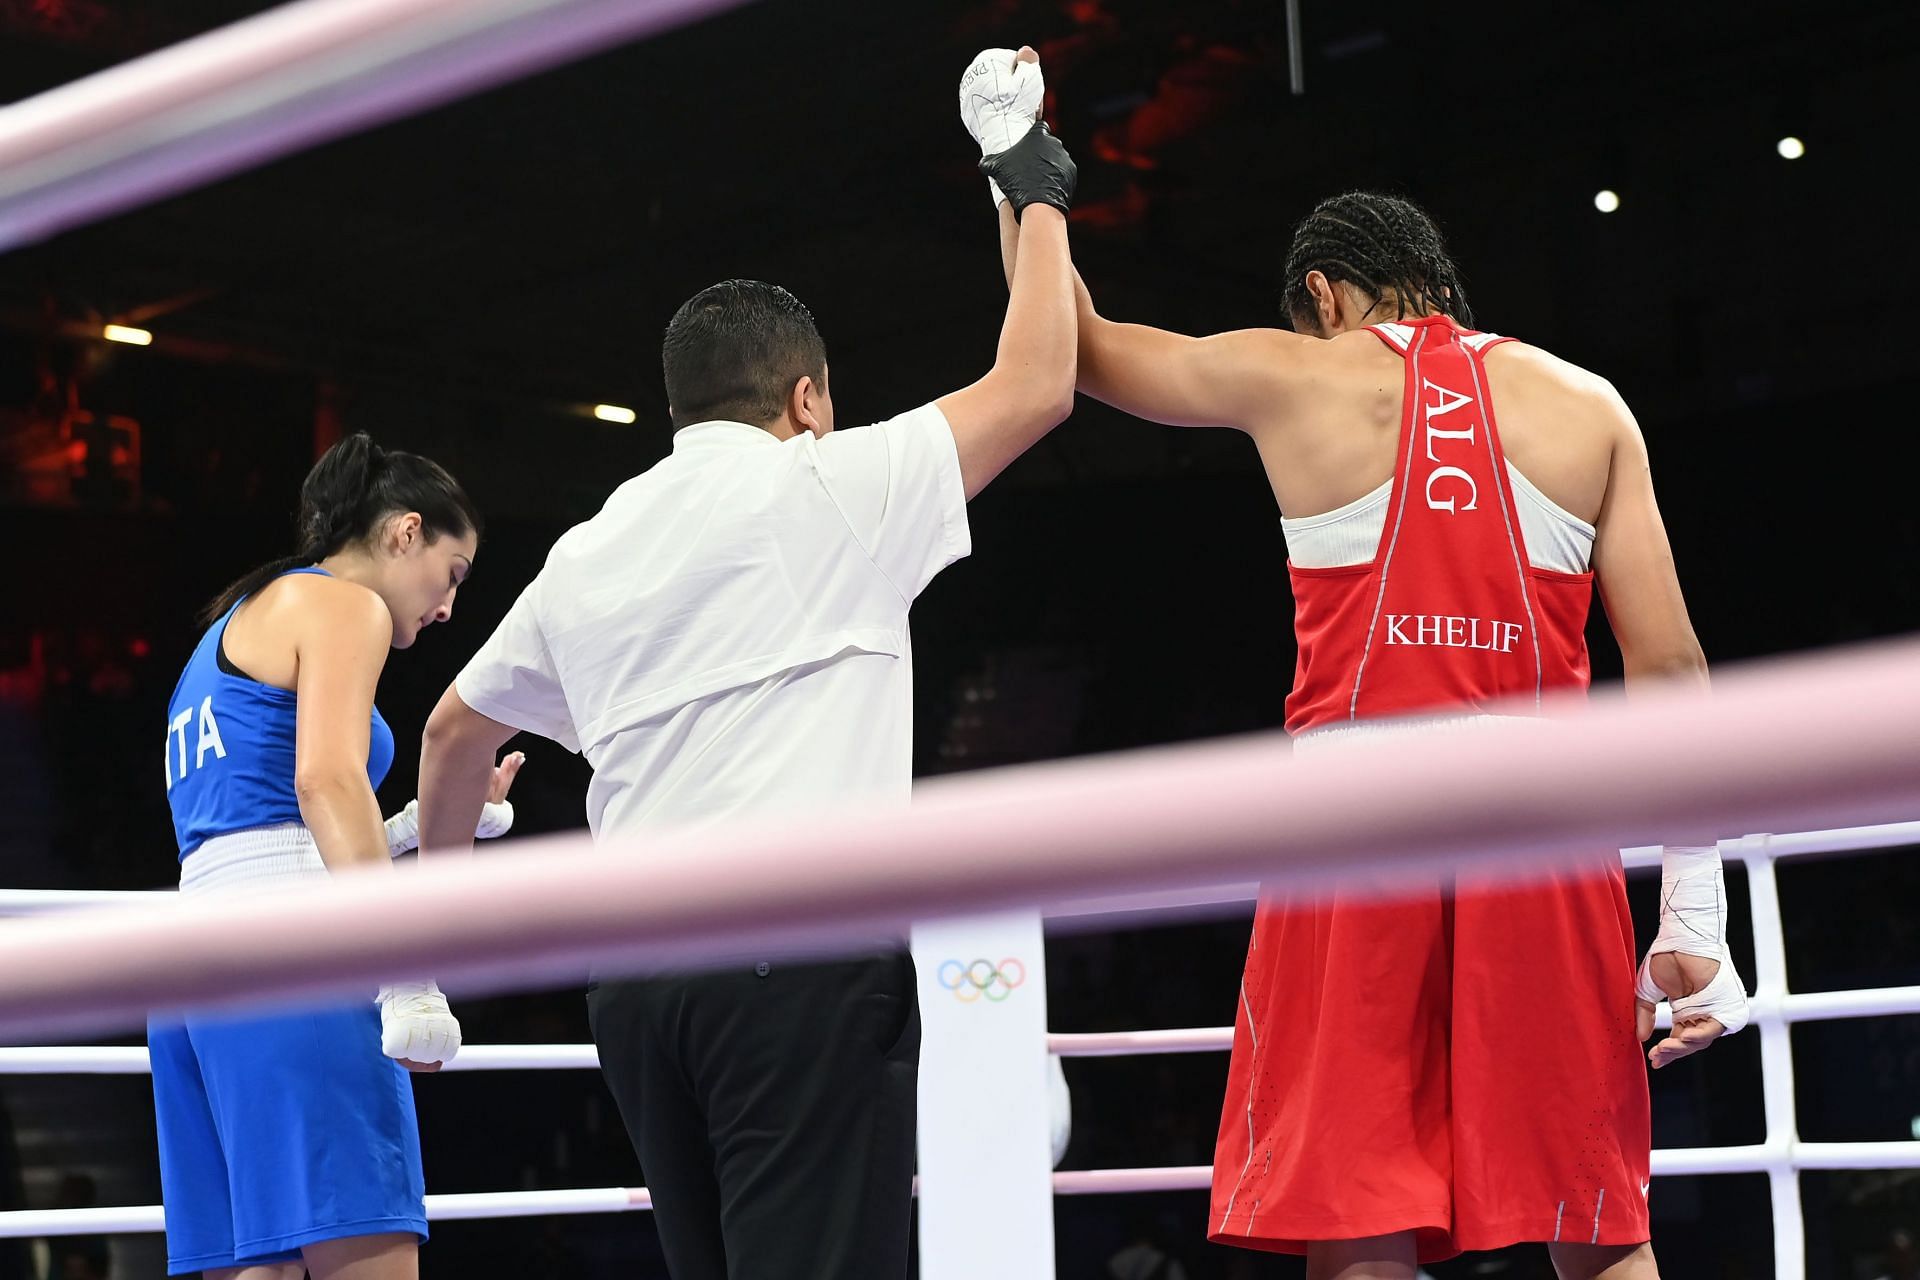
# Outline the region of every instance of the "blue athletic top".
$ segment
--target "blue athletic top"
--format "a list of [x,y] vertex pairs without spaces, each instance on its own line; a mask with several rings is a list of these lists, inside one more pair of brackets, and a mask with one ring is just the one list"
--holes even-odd
[[[240,830],[303,822],[295,790],[296,694],[249,678],[227,659],[223,646],[224,632],[234,612],[232,608],[207,630],[187,663],[168,705],[165,769],[168,798],[182,860],[208,839]],[[372,712],[368,765],[369,780],[376,789],[390,770],[395,754],[393,733],[376,706]],[[306,568],[290,572],[326,574],[319,568]]]

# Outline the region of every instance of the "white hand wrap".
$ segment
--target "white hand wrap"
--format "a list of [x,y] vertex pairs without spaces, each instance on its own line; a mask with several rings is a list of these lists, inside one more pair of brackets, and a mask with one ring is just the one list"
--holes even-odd
[[1640,999],[1656,1004],[1668,998],[1651,979],[1651,962],[1654,955],[1676,953],[1715,960],[1720,964],[1713,980],[1696,993],[1671,1001],[1675,1021],[1704,1016],[1719,1020],[1729,1035],[1742,1029],[1751,1018],[1746,987],[1734,967],[1726,942],[1726,899],[1723,870],[1717,847],[1667,846],[1663,851],[1660,928],[1639,970],[1635,990]]
[[[1041,114],[1045,91],[1043,75],[1037,63],[1018,61],[1015,50],[987,49],[976,56],[963,75],[959,87],[959,103],[963,124],[986,156],[1008,150],[1026,134]],[[996,210],[1006,198],[992,179],[988,181]]]
[[[418,799],[408,802],[404,809],[386,820],[384,825],[389,848],[390,856],[397,857],[418,847]],[[514,819],[514,811],[511,801],[485,803],[475,831],[478,839],[491,839],[509,833]]]
[[382,1020],[382,1052],[389,1058],[426,1064],[450,1062],[461,1047],[461,1027],[434,981],[390,984],[381,988],[377,996]]

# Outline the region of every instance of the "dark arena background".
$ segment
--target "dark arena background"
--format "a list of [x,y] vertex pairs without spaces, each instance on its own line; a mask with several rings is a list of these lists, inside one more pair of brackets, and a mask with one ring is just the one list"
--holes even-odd
[[[1639,418],[1698,635],[1715,665],[1892,636],[1920,629],[1913,298],[1920,294],[1913,184],[1920,8],[1910,4],[1301,4],[1298,95],[1282,0],[1012,0],[880,5],[841,0],[762,0],[0,255],[0,883],[10,888],[170,888],[178,869],[157,762],[166,697],[197,636],[194,612],[243,569],[288,551],[297,486],[318,453],[349,430],[441,460],[473,492],[488,528],[453,622],[389,664],[379,699],[402,745],[380,799],[390,813],[414,794],[418,735],[433,702],[537,570],[556,537],[670,449],[658,344],[672,310],[701,286],[736,275],[783,283],[811,307],[827,340],[839,424],[886,418],[974,380],[991,364],[1005,297],[991,212],[953,105],[956,76],[977,48],[1028,43],[1042,52],[1054,126],[1081,164],[1072,250],[1105,315],[1192,333],[1281,324],[1282,260],[1292,226],[1321,197],[1357,187],[1402,193],[1432,210],[1464,272],[1479,325],[1541,346],[1610,378]],[[939,577],[914,609],[916,772],[927,775],[1277,728],[1295,659],[1279,512],[1245,436],[1146,425],[1082,397],[1072,417],[972,506],[974,554]],[[430,1192],[640,1185],[641,1173],[598,1074],[547,1070],[416,1079]],[[159,1203],[152,1102],[144,1076],[0,1075],[0,1210]],[[1047,945],[1050,1021],[1061,1032],[1230,1024],[1248,928],[1246,912],[1219,921],[1060,937]],[[1780,871],[1790,977],[1797,992],[1920,984],[1920,868],[1910,849],[1788,863]],[[1063,1169],[1207,1164],[1227,1065],[1218,1053],[1068,1061],[1075,1121]],[[0,0],[0,99],[13,102],[267,8],[247,0]],[[1808,1023],[1795,1029],[1799,1137],[1811,1141],[1920,1140],[1920,1015]],[[1060,1198],[1056,1263],[1062,1280],[1299,1276],[1299,1263],[1205,1244],[1204,1192]],[[665,1277],[650,1217],[633,1213],[439,1223],[421,1261],[425,1277]],[[1920,1278],[1920,1171],[1803,1172],[1808,1276]],[[1667,1276],[1755,1280],[1775,1273],[1764,1175],[1656,1179],[1653,1237]],[[1749,1031],[1653,1077],[1655,1148],[1756,1143],[1763,1134],[1758,1037]],[[0,1278],[144,1280],[165,1272],[159,1235],[0,1241]],[[453,992],[468,1043],[585,1041],[579,991],[479,1000]],[[518,835],[581,827],[586,765],[536,741],[514,792]],[[1432,1266],[1439,1278],[1550,1276],[1537,1247]],[[1743,874],[1729,864],[1736,958],[1753,975]],[[1598,607],[1590,637],[1598,680],[1621,665]],[[1634,880],[1641,940],[1652,934],[1655,882]],[[1514,1035],[1543,996],[1514,975]],[[147,346],[104,340],[108,324],[148,332]]]

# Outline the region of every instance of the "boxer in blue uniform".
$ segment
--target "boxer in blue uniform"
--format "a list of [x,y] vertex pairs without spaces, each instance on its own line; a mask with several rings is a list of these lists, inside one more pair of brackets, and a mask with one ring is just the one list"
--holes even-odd
[[[390,873],[390,856],[411,847],[413,807],[383,824],[373,793],[394,761],[394,736],[373,701],[388,649],[407,649],[426,625],[449,619],[456,592],[471,569],[481,528],[477,509],[452,477],[425,457],[381,450],[358,434],[329,449],[302,486],[301,553],[257,569],[229,587],[206,611],[207,630],[186,666],[167,708],[165,780],[181,858],[181,891],[188,895],[260,891],[347,871]],[[148,1024],[171,1274],[202,1271],[215,1280],[413,1280],[427,1230],[418,1132],[408,1071],[436,1071],[459,1047],[459,1027],[431,981],[388,985],[371,1003],[240,1017],[157,1014]],[[497,769],[481,834],[499,834],[511,817],[504,798],[520,757]]]

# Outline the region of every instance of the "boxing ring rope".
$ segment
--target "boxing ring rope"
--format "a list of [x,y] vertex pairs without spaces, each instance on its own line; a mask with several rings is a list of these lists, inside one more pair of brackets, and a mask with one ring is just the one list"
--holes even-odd
[[[1667,690],[1632,701],[1602,695],[1573,718],[1514,722],[1291,759],[1286,741],[1271,735],[936,780],[906,809],[676,831],[584,849],[580,836],[518,840],[516,850],[469,858],[437,858],[397,875],[342,875],[293,893],[86,911],[15,921],[0,933],[0,1035],[109,1032],[140,1024],[148,1009],[350,997],[397,974],[429,972],[473,994],[577,981],[585,969],[682,967],[902,934],[914,921],[1268,878],[1311,887],[1357,871],[1479,867],[1516,870],[1626,840],[1684,839],[1687,831],[1825,827],[1835,819],[1906,820],[1920,807],[1920,644],[1906,641],[1833,656],[1777,662],[1727,678],[1711,700]],[[1785,990],[1777,927],[1756,939],[1761,991]],[[1756,900],[1772,902],[1771,859],[1748,856]]]
[[737,5],[742,0],[298,0],[0,109],[0,252],[209,182],[293,151],[423,110],[626,40],[652,35]]
[[[1793,1064],[1786,1029],[1795,1022],[1920,1013],[1920,986],[1798,994],[1786,990],[1782,923],[1770,865],[1783,858],[1888,849],[1920,844],[1920,821],[1781,835],[1754,835],[1721,843],[1724,859],[1766,868],[1767,891],[1755,881],[1750,898],[1757,958],[1768,947],[1781,958],[1779,967],[1757,963],[1754,1026],[1762,1035],[1762,1064],[1768,1138],[1762,1145],[1655,1150],[1652,1168],[1656,1177],[1767,1172],[1774,1202],[1776,1276],[1804,1275],[1804,1231],[1797,1176],[1801,1170],[1920,1168],[1920,1141],[1815,1143],[1798,1141],[1793,1121]],[[644,1188],[593,1189],[428,1196],[428,1218],[435,1220],[627,1212],[651,1207]],[[1220,1051],[1231,1047],[1232,1027],[1049,1035],[1051,1052],[1077,1057]],[[130,1208],[0,1212],[0,1237],[159,1231],[164,1228],[160,1205]],[[143,1074],[147,1069],[146,1049],[136,1046],[0,1049],[0,1074]],[[1055,1195],[1110,1194],[1207,1189],[1212,1171],[1206,1166],[1055,1172]],[[596,1069],[593,1045],[481,1045],[466,1047],[447,1071]],[[37,898],[8,895],[15,910],[104,904],[118,899],[165,900],[169,894],[49,893]],[[1187,916],[1195,906],[1248,900],[1246,885],[1182,893],[1174,909]],[[1112,918],[1113,902],[1076,902],[1056,919]],[[1658,849],[1641,848],[1622,851],[1630,871],[1658,867]],[[1144,919],[1152,915],[1135,901],[1120,903],[1119,913]]]

